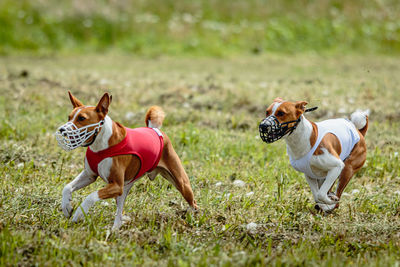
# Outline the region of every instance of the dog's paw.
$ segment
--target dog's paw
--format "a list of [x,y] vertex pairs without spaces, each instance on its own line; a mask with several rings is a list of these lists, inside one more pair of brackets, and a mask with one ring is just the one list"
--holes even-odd
[[334,201],[338,202],[339,200],[339,199],[333,192],[329,192],[328,195],[329,198]]
[[114,226],[113,224],[111,231],[112,229],[112,233],[113,232],[119,231],[119,230],[123,224],[121,220],[119,223],[114,223]]
[[199,208],[197,204],[196,199],[195,201],[194,199],[192,204],[190,204],[190,208],[191,207],[193,211],[198,212],[199,210]]
[[76,223],[82,220],[83,220],[84,216],[83,211],[82,213],[82,209],[80,206],[75,212],[72,219],[72,222]]
[[124,223],[123,218],[116,218],[113,225],[111,230],[114,232],[119,230],[123,224]]
[[317,197],[318,203],[322,203],[325,204],[330,205],[338,203],[338,201],[339,199],[335,196],[337,200],[335,200],[330,197],[327,196],[329,195],[318,193]]
[[63,212],[66,218],[70,218],[72,214],[73,209],[70,203],[70,201],[64,201],[64,198],[61,205],[61,207]]
[[316,203],[315,207],[318,211],[325,212],[323,213],[328,214],[332,212],[337,206],[337,204],[333,204],[329,205],[322,203]]

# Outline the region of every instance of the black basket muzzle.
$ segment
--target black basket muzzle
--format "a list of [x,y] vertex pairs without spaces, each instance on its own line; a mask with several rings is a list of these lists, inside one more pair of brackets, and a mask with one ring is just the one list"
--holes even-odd
[[[260,136],[263,141],[267,143],[272,143],[280,139],[286,135],[286,134],[290,134],[296,129],[298,122],[299,124],[300,119],[283,123],[280,123],[277,118],[273,115],[271,115],[263,120],[260,124],[259,127]],[[289,124],[291,124],[294,123],[294,125],[290,127],[289,128]]]
[[[260,136],[263,141],[267,143],[272,143],[280,139],[286,135],[290,135],[296,128],[301,120],[301,115],[297,120],[281,123],[279,121],[275,115],[271,115],[266,118],[260,123],[259,128]],[[305,110],[305,112],[310,112],[315,110],[319,107],[315,107]],[[290,124],[294,124],[290,126]]]

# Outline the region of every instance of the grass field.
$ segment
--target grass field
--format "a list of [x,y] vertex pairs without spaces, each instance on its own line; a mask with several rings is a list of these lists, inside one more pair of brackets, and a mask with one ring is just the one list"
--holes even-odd
[[22,50],[38,54],[68,53],[118,50],[130,53],[155,56],[162,55],[209,55],[221,57],[240,54],[262,54],[269,51],[288,53],[311,51],[350,52],[371,52],[389,54],[400,52],[400,6],[398,0],[356,0],[348,1],[326,0],[245,0],[201,0],[197,1],[179,0],[125,0],[121,1],[101,0],[48,0],[44,1],[20,0],[1,0],[0,8],[0,55],[15,54]]
[[[0,266],[37,265],[41,266],[76,265],[210,266],[291,265],[340,266],[344,265],[397,266],[400,262],[400,180],[399,160],[400,139],[399,124],[400,112],[400,59],[382,56],[343,56],[327,57],[308,54],[285,56],[240,57],[221,59],[164,57],[147,59],[117,54],[99,56],[51,57],[0,57]],[[200,211],[196,213],[191,212],[176,189],[160,176],[153,183],[145,177],[133,187],[125,205],[125,213],[133,219],[115,233],[110,232],[116,208],[114,199],[97,203],[83,223],[73,224],[65,219],[60,208],[62,188],[82,170],[84,148],[67,153],[59,148],[52,134],[58,126],[66,122],[71,107],[67,95],[69,89],[86,104],[95,104],[106,90],[113,95],[110,117],[130,127],[142,126],[146,109],[153,104],[162,106],[167,114],[163,130],[170,136],[190,178]],[[305,100],[320,109],[307,116],[313,120],[346,116],[358,108],[371,109],[370,128],[367,134],[368,158],[364,168],[354,177],[341,200],[341,208],[326,217],[314,211],[311,192],[303,176],[290,168],[283,141],[266,146],[258,137],[258,125],[266,107],[277,95],[292,100]],[[104,185],[102,179],[72,195],[75,209],[86,195]],[[244,187],[234,186],[235,179],[245,181]]]

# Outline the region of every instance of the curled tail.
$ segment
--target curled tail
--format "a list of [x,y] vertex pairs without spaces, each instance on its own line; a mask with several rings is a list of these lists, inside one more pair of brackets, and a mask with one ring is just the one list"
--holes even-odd
[[152,128],[156,128],[160,129],[162,125],[163,121],[165,117],[165,114],[161,107],[157,106],[153,106],[149,108],[146,114],[145,120],[146,126]]
[[351,114],[351,120],[356,127],[361,133],[364,137],[365,136],[368,129],[368,124],[369,118],[368,120],[369,110],[365,110],[367,111],[355,111],[355,112]]

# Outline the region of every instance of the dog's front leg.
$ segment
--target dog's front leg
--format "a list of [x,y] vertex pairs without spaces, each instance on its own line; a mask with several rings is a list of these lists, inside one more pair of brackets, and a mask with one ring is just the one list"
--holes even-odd
[[344,163],[339,159],[337,161],[337,165],[329,170],[327,174],[326,178],[319,190],[317,194],[317,201],[328,205],[335,204],[338,202],[338,198],[335,196],[334,200],[332,196],[328,197],[328,193],[339,176],[342,171],[344,167]]
[[95,191],[88,195],[74,214],[72,220],[73,222],[77,222],[83,219],[84,218],[84,214],[87,214],[89,210],[97,201],[106,199],[110,198],[114,198],[123,194],[123,185],[121,186],[115,182],[113,182],[108,184],[103,188],[97,191]]
[[328,212],[334,209],[335,208],[335,204],[330,205],[319,202],[318,198],[319,186],[319,181],[311,178],[306,175],[305,176],[307,181],[309,185],[314,198],[315,203],[316,201],[316,206],[314,207],[318,210],[322,210],[321,209],[325,212]]
[[62,192],[62,201],[61,206],[64,214],[68,219],[72,214],[72,207],[70,203],[72,199],[72,192],[87,186],[92,183],[96,180],[96,177],[94,173],[93,174],[90,170],[84,169],[75,179],[65,186]]
[[122,215],[124,205],[126,198],[129,193],[130,190],[134,183],[135,182],[140,179],[136,179],[135,181],[128,184],[129,185],[124,186],[123,194],[119,196],[116,197],[116,201],[117,207],[116,215],[112,229],[113,231],[117,230],[122,226],[123,222],[123,213]]
[[313,179],[309,177],[306,174],[305,176],[306,180],[309,185],[314,198],[315,202],[318,202],[317,195],[317,194],[319,190],[318,181],[315,179]]

